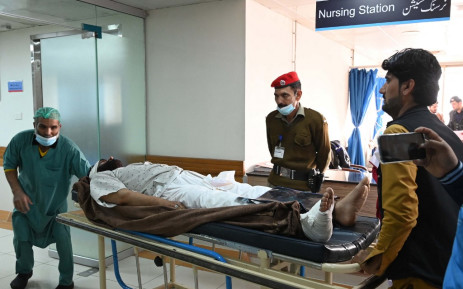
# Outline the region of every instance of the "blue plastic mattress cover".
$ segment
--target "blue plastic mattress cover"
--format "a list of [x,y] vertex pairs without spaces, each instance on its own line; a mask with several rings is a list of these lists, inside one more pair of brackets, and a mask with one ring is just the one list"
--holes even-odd
[[330,240],[326,243],[320,243],[312,241],[308,239],[301,239],[263,232],[232,225],[221,223],[208,223],[197,227],[191,231],[191,233],[200,234],[243,244],[271,251],[275,253],[320,263],[335,263],[348,261],[361,250],[366,248],[375,240],[380,229],[380,221],[376,218],[362,216],[358,216],[355,225],[350,227],[343,227],[335,224],[333,234]]

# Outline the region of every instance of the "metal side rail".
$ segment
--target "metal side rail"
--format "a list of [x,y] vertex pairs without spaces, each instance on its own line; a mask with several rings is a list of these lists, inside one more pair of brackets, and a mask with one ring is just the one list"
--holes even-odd
[[[333,284],[327,284],[320,281],[308,279],[303,277],[282,272],[271,269],[262,264],[258,265],[234,259],[226,259],[227,263],[215,259],[211,257],[184,249],[173,244],[167,244],[136,234],[114,230],[91,223],[81,212],[70,212],[57,215],[57,221],[61,223],[87,231],[99,235],[100,281],[100,289],[106,289],[105,278],[105,266],[101,264],[101,258],[104,258],[104,246],[103,237],[107,237],[119,241],[123,242],[166,256],[176,259],[220,273],[254,283],[272,288],[299,288],[328,289],[341,289],[346,287]],[[267,252],[263,249],[259,254],[267,256]],[[322,267],[331,266],[328,264],[322,264]],[[340,264],[331,264],[332,265],[343,266]]]
[[[134,231],[122,230],[117,231],[126,232],[138,236],[140,236],[152,240],[165,244],[180,248],[196,253],[214,258],[214,259],[225,263],[228,261],[224,257],[217,253],[213,251],[206,249],[183,243],[166,238],[150,234],[143,233]],[[232,289],[232,282],[230,276],[226,276],[226,289]]]

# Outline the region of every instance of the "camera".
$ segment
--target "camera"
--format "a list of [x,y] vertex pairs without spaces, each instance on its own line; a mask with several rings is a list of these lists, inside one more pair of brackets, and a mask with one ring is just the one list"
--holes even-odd
[[381,163],[388,163],[410,161],[414,159],[422,159],[426,158],[426,154],[425,149],[419,147],[424,143],[425,139],[424,134],[418,133],[412,132],[414,133],[408,133],[388,134],[382,135],[378,137],[378,146],[380,157]]

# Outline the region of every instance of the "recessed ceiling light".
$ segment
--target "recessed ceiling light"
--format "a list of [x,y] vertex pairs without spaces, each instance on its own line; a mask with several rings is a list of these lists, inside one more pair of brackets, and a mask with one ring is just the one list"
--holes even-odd
[[400,33],[405,34],[409,34],[420,33],[420,31],[418,30],[406,30],[408,31],[403,31]]

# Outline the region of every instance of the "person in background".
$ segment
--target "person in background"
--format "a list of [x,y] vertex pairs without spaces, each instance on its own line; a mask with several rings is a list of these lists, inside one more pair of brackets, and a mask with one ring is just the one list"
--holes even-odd
[[453,96],[450,100],[453,109],[449,114],[450,118],[449,122],[447,126],[454,131],[458,131],[463,130],[463,115],[462,111],[463,107],[462,100],[457,96]]
[[414,160],[414,163],[425,168],[430,173],[440,181],[450,195],[460,207],[457,231],[453,245],[452,254],[446,270],[443,286],[444,289],[450,289],[461,288],[461,276],[463,276],[463,188],[463,164],[457,157],[449,145],[435,132],[429,128],[419,127],[414,131],[425,134],[428,139],[422,146],[426,151],[426,159]]
[[432,114],[436,115],[437,118],[443,122],[444,122],[444,121],[443,117],[441,113],[437,112],[438,102],[435,102],[435,103],[429,106],[428,107],[428,108]]
[[55,289],[74,289],[73,276],[73,254],[69,227],[55,221],[55,217],[59,214],[67,211],[67,197],[70,191],[71,176],[84,177],[89,173],[90,165],[84,155],[75,143],[65,136],[60,134],[61,124],[59,110],[49,107],[44,107],[35,111],[33,129],[23,131],[13,136],[4,153],[4,169],[6,178],[12,190],[14,206],[12,217],[13,233],[14,233],[13,242],[16,255],[16,270],[17,275],[10,285],[12,289],[24,289],[33,274],[34,259],[32,246],[44,248],[55,242],[59,258],[59,284]]
[[[382,224],[376,245],[372,250],[359,258],[364,271],[371,274],[382,275],[391,280],[393,289],[417,288],[442,288],[446,267],[450,258],[452,245],[455,234],[459,208],[438,180],[424,169],[416,166],[412,161],[395,163],[381,164],[378,171],[378,186],[379,208]],[[382,62],[382,68],[387,71],[386,82],[380,90],[384,98],[383,110],[391,116],[393,120],[387,124],[385,134],[413,132],[418,126],[425,126],[439,132],[442,137],[451,147],[459,159],[463,159],[463,144],[456,135],[437,118],[432,116],[427,107],[436,102],[439,88],[438,82],[442,72],[440,65],[434,55],[425,50],[408,48],[398,52]]]
[[327,122],[323,115],[312,109],[303,107],[300,101],[302,96],[301,83],[296,72],[289,72],[278,77],[270,84],[274,89],[274,95],[277,108],[266,116],[267,141],[273,167],[267,182],[272,186],[281,186],[306,191],[318,192],[323,178],[323,173],[329,164],[331,149]]

